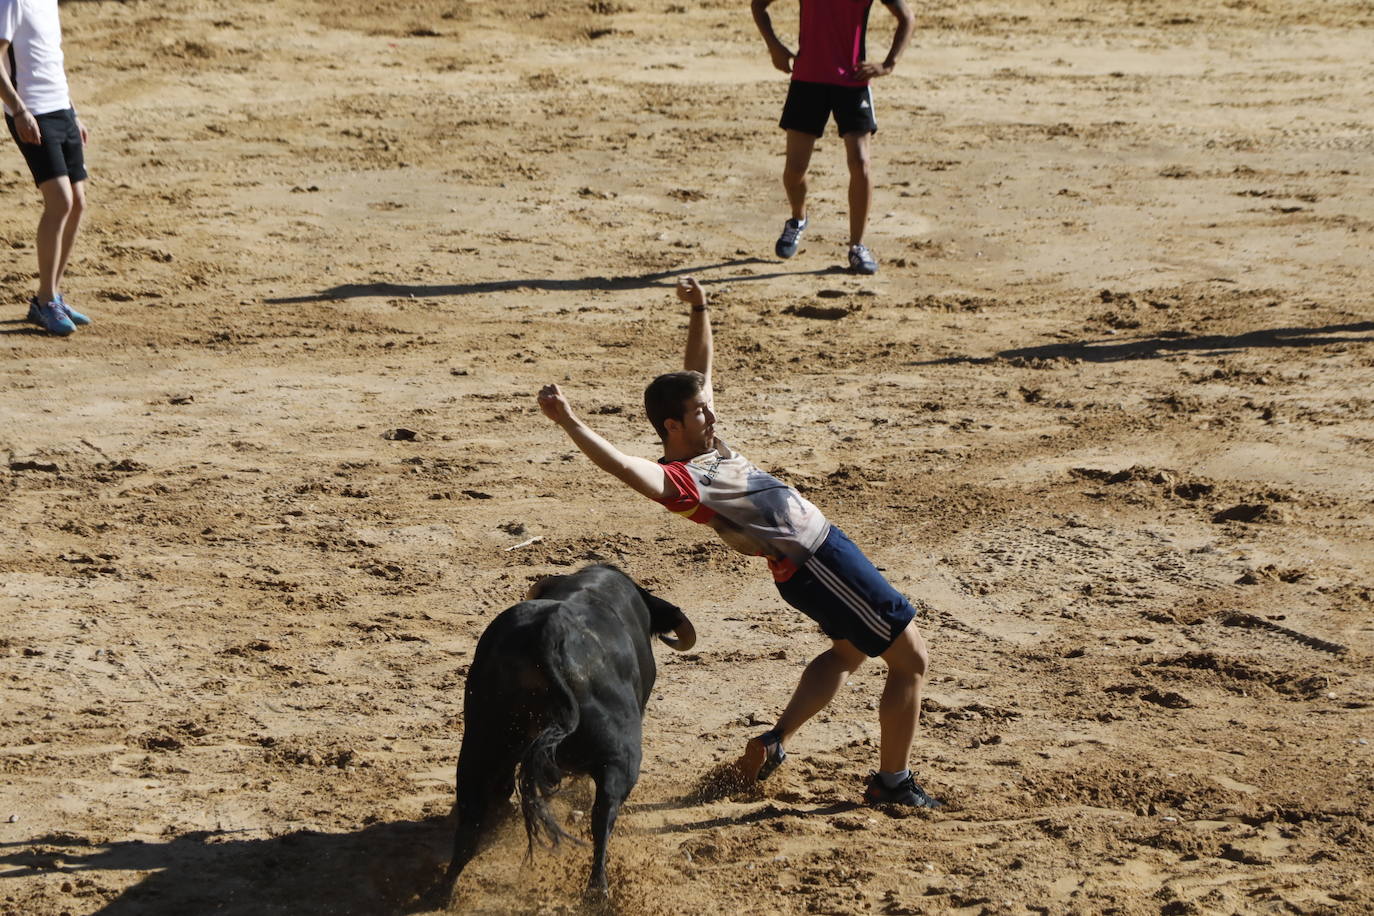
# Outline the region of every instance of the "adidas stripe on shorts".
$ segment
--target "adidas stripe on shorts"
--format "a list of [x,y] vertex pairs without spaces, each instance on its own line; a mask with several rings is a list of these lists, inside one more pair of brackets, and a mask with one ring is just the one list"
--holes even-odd
[[870,657],[881,656],[916,615],[909,601],[895,589],[841,529],[833,525],[819,549],[785,582],[776,583],[779,592],[786,602],[818,623],[828,637],[849,641]]

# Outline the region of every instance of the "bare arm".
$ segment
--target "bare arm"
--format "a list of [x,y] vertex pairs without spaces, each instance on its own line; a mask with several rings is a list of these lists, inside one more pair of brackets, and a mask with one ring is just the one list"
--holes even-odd
[[897,62],[905,50],[914,27],[914,17],[904,0],[894,0],[885,5],[898,21],[892,44],[887,56],[882,63],[862,62],[858,68],[858,75],[863,79],[871,79],[892,74]]
[[771,18],[767,9],[773,0],[751,0],[751,10],[754,21],[767,46],[771,58],[775,68],[785,73],[792,73],[792,62],[795,56],[777,37],[772,25]]
[[706,294],[694,278],[688,277],[678,282],[677,291],[678,298],[690,304],[689,325],[684,357],[684,369],[698,371],[706,378],[704,387],[709,403],[712,399],[713,337]]
[[678,496],[678,491],[660,465],[650,460],[625,454],[584,424],[573,413],[568,402],[557,385],[546,385],[539,393],[538,400],[541,411],[551,420],[560,426],[578,448],[597,466],[640,493],[653,499],[668,499]]
[[[34,115],[28,111],[13,84],[6,67],[0,66],[0,98],[13,115],[17,133],[25,143],[36,144],[41,142],[41,131]],[[10,41],[0,40],[0,57],[5,56],[10,48]]]

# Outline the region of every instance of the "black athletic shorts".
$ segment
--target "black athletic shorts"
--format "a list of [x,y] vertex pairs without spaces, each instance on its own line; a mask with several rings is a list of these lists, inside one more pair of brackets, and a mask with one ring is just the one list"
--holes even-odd
[[786,130],[795,130],[817,137],[822,137],[829,116],[833,113],[839,135],[844,136],[851,133],[874,133],[877,129],[873,108],[872,95],[869,87],[853,87],[793,80],[790,85],[779,126]]
[[36,115],[42,139],[38,144],[26,143],[19,137],[13,117],[7,114],[5,119],[11,135],[22,152],[37,186],[58,176],[67,176],[72,183],[87,179],[83,147],[73,108]]

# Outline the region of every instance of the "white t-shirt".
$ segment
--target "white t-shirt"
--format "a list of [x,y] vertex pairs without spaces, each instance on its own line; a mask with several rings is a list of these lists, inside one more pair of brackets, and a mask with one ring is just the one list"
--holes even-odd
[[695,522],[713,525],[720,537],[737,550],[767,556],[775,579],[785,581],[822,544],[831,526],[820,511],[793,488],[764,471],[717,438],[714,449],[687,461],[659,462],[680,494],[676,499],[658,500],[670,510]]
[[64,110],[72,107],[64,67],[61,32],[57,0],[0,0],[0,39],[10,42],[10,48],[3,56],[6,70],[26,108],[35,115]]

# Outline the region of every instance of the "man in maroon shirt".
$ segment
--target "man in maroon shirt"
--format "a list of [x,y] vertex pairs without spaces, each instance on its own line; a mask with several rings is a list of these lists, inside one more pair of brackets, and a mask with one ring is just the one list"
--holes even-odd
[[877,129],[869,80],[890,74],[905,48],[913,27],[913,17],[904,0],[881,0],[898,21],[889,54],[880,64],[866,61],[865,37],[872,0],[802,0],[798,48],[796,55],[777,38],[768,11],[772,0],[751,0],[753,18],[764,39],[775,67],[793,76],[780,123],[787,137],[783,182],[792,211],[775,246],[776,255],[786,259],[794,255],[806,226],[806,176],[815,142],[822,135],[829,116],[833,113],[838,131],[845,143],[849,172],[849,269],[862,274],[876,274],[878,263],[863,241],[872,189],[869,159],[869,138]]

